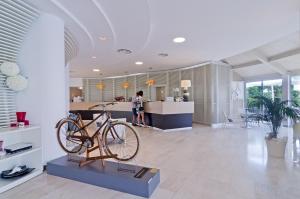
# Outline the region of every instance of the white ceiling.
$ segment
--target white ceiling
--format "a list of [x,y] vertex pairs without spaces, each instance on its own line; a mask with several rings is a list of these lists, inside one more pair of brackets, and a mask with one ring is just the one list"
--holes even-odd
[[[70,62],[71,77],[99,77],[98,73],[92,72],[92,68],[100,68],[103,76],[122,75],[126,72],[130,73],[145,72],[151,67],[155,70],[167,69],[188,66],[210,60],[218,60],[238,54],[257,47],[292,33],[299,29],[299,10],[300,4],[299,0],[229,0],[225,1],[215,0],[84,0],[26,0],[42,11],[53,14],[64,20],[67,28],[72,32],[79,44],[79,55]],[[182,36],[186,38],[186,43],[176,44],[171,41],[175,36]],[[131,49],[133,53],[129,55],[120,54],[115,51],[121,48]],[[159,57],[157,53],[169,53],[168,57]],[[144,65],[136,66],[134,61],[143,61]],[[100,41],[100,35],[109,38],[105,41]],[[94,55],[97,59],[91,59]]]
[[[274,68],[279,67],[283,72],[292,74],[299,74],[300,70],[300,31],[296,32],[291,34],[277,40],[264,45],[258,47],[249,51],[224,59],[224,61],[232,65],[233,70],[246,79],[253,79],[253,77],[258,76],[266,77],[266,75],[272,75],[275,73],[283,75],[278,70],[274,70]],[[258,59],[257,54],[261,55],[266,58],[267,63],[263,63]]]

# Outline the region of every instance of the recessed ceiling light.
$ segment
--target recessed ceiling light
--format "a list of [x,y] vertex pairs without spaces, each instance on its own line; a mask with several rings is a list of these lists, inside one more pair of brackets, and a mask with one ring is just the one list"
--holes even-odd
[[165,57],[169,56],[168,55],[167,53],[159,53],[158,56]]
[[100,69],[93,69],[93,72],[100,72]]
[[136,65],[143,65],[143,62],[139,61],[135,62]]
[[93,59],[96,59],[96,56],[92,56]]
[[99,39],[103,41],[107,40],[107,37],[103,36],[100,36]]
[[133,52],[131,50],[125,49],[118,49],[117,52],[124,54],[130,54]]
[[173,42],[176,43],[181,43],[185,42],[186,39],[183,37],[177,37],[173,39]]

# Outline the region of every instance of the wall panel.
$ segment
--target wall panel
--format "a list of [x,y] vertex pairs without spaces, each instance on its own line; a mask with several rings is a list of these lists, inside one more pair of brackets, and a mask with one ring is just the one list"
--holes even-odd
[[179,76],[180,71],[169,71],[171,72],[167,72],[169,73],[168,83],[169,89],[168,87],[169,92],[169,96],[170,96],[174,97],[175,95],[174,89],[176,88],[181,89],[180,86],[180,74]]
[[126,97],[126,91],[122,86],[125,81],[126,83],[126,78],[119,78],[115,79],[115,87],[114,85],[115,92],[114,90],[115,94],[115,97],[117,97],[121,96]]
[[114,80],[112,79],[104,79],[103,81],[104,85],[103,94],[103,100],[106,102],[113,101],[114,99]]
[[142,90],[144,94],[144,99],[148,99],[148,90],[149,90],[147,85],[146,83],[147,79],[148,79],[146,74],[144,75],[140,75],[136,76],[136,82],[137,80],[136,84],[137,90],[138,91]]
[[136,90],[136,77],[134,76],[131,76],[127,77],[127,80],[129,84],[129,88],[127,90],[127,100],[131,97],[135,96]]

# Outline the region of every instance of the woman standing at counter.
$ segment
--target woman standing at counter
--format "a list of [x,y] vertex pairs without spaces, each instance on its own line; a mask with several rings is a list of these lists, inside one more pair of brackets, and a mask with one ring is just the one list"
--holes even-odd
[[139,91],[138,93],[137,102],[137,106],[138,118],[137,116],[138,125],[140,125],[140,120],[142,120],[142,126],[145,126],[144,115],[143,96],[143,91]]
[[138,97],[138,93],[137,91],[136,96],[133,96],[131,102],[132,100],[132,124],[133,126],[137,126],[136,121],[138,118],[137,102]]

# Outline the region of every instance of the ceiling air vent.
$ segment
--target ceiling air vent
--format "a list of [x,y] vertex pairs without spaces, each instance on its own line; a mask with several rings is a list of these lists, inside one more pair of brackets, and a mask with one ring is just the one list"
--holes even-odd
[[169,55],[166,53],[159,53],[158,56],[163,57],[167,57]]
[[118,49],[117,52],[124,54],[130,54],[133,52],[131,50],[125,49]]

